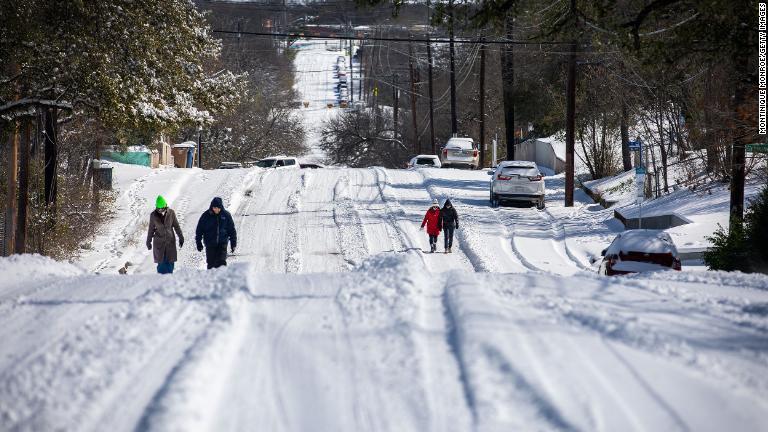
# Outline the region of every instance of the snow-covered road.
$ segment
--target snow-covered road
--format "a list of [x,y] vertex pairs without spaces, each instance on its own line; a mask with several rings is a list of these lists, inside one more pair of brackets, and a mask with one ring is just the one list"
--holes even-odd
[[[566,228],[580,213],[559,206],[559,178],[551,178],[549,210],[487,206],[484,173],[454,170],[332,169],[312,170],[162,170],[139,174],[118,200],[122,208],[104,234],[105,241],[80,261],[88,269],[31,257],[0,260],[0,420],[12,430],[74,429],[79,430],[414,430],[760,430],[768,407],[768,281],[766,277],[693,272],[607,279],[585,270],[590,263]],[[204,271],[203,255],[191,248],[195,222],[214,194],[222,195],[235,217],[241,243],[228,269]],[[144,245],[143,221],[159,188],[177,211],[187,240],[174,276],[157,276]],[[462,220],[453,254],[427,254],[427,237],[418,227],[431,198],[453,198]],[[125,259],[136,262],[128,277],[116,274]]]
[[[117,164],[115,170],[118,194],[113,217],[74,265],[36,256],[16,256],[0,260],[0,430],[359,431],[471,431],[764,430],[768,411],[768,276],[695,271],[656,273],[617,278],[598,277],[592,262],[618,229],[583,195],[572,209],[563,207],[563,177],[547,177],[547,208],[489,207],[487,175],[483,172],[448,169],[394,170],[375,167],[363,169],[267,170],[146,169]],[[214,196],[221,196],[235,219],[240,243],[227,268],[205,271],[204,255],[194,249],[195,224]],[[148,217],[157,194],[162,194],[176,211],[186,239],[174,275],[157,275],[145,242]],[[461,217],[452,254],[428,254],[428,238],[419,225],[432,199],[451,198]],[[313,107],[325,100],[321,76],[309,72],[296,85],[311,105],[303,114],[313,126],[331,111]],[[336,58],[320,41],[297,55],[297,68],[319,68]],[[131,260],[128,276],[116,271]]]

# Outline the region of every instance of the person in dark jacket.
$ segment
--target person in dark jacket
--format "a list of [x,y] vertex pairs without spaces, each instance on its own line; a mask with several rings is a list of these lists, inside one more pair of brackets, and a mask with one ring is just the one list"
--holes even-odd
[[449,198],[445,202],[443,207],[440,211],[440,228],[443,230],[445,253],[451,253],[452,244],[453,242],[454,230],[459,228],[459,224],[458,215]]
[[237,238],[236,231],[233,219],[230,213],[224,209],[223,200],[219,197],[215,197],[212,201],[208,210],[202,214],[197,225],[195,238],[198,251],[202,251],[205,246],[206,254],[207,268],[209,269],[227,265],[227,243],[229,242],[231,246],[231,252],[234,252],[237,244]]
[[425,214],[421,227],[423,229],[426,225],[430,244],[430,252],[433,253],[436,251],[437,239],[440,233],[439,220],[440,222],[440,209],[438,201],[434,199],[431,206]]
[[176,235],[178,235],[180,249],[184,243],[184,238],[178,221],[174,211],[168,207],[166,200],[161,196],[156,197],[156,208],[150,215],[146,245],[149,250],[153,250],[153,254],[154,262],[157,263],[157,272],[161,274],[168,274],[173,273],[174,268],[174,264],[177,260]]

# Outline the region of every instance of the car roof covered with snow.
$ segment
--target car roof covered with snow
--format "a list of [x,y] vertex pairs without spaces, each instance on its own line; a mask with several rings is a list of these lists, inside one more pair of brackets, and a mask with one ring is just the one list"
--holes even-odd
[[610,255],[633,252],[650,253],[670,253],[677,258],[678,251],[671,237],[667,232],[655,230],[648,230],[638,229],[636,230],[629,230],[618,234],[606,251],[606,255]]
[[513,161],[503,161],[498,164],[498,167],[502,168],[503,167],[517,167],[532,168],[537,167],[536,163],[531,161],[520,161],[517,160]]

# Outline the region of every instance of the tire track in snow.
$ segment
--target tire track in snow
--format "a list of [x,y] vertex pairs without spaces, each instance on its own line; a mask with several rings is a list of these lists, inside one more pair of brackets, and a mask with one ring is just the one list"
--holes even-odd
[[302,269],[302,259],[298,227],[299,220],[298,215],[301,210],[302,197],[311,180],[311,173],[302,169],[298,177],[299,183],[296,187],[290,194],[287,201],[287,215],[288,219],[285,246],[286,259],[285,260],[285,273],[299,273]]
[[[513,251],[525,266],[532,270],[567,275],[571,275],[584,269],[579,262],[572,259],[568,254],[561,252],[559,246],[563,247],[561,240],[557,240],[557,231],[550,220],[541,215],[541,211],[536,211],[537,218],[530,218],[530,211],[520,211],[497,207],[494,211],[499,221],[506,229]],[[536,260],[526,257],[519,244],[523,242],[531,243],[530,250],[540,257]],[[545,226],[541,227],[541,222],[546,222]],[[524,229],[519,229],[522,224]],[[532,247],[533,243],[537,247]],[[542,252],[546,254],[541,256]]]
[[472,387],[470,383],[469,372],[469,368],[463,348],[466,336],[460,327],[459,322],[459,312],[456,308],[454,302],[455,300],[452,294],[454,288],[454,284],[447,283],[454,277],[458,277],[458,272],[450,272],[447,276],[446,284],[442,287],[441,299],[445,322],[445,327],[444,331],[446,343],[458,368],[463,397],[467,407],[471,413],[473,428],[477,428],[478,416],[475,395]]
[[346,173],[339,177],[334,186],[333,193],[333,219],[337,228],[338,236],[338,243],[346,264],[350,269],[355,267],[362,263],[364,259],[369,256],[369,251],[367,247],[366,235],[360,218],[350,193],[350,179]]

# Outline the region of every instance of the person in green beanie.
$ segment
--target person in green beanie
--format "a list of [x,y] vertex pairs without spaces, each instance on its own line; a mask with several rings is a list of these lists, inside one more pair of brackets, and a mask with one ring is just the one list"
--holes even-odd
[[174,268],[174,264],[177,260],[176,235],[178,235],[180,249],[184,243],[184,238],[174,210],[169,208],[165,199],[159,194],[156,200],[156,207],[150,216],[149,225],[146,243],[148,249],[153,251],[153,255],[154,261],[157,265],[157,271],[161,274],[168,274],[173,273]]

